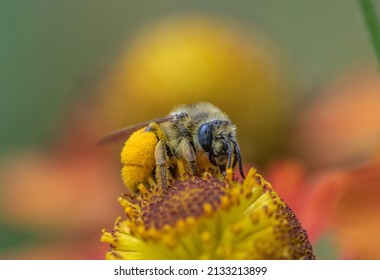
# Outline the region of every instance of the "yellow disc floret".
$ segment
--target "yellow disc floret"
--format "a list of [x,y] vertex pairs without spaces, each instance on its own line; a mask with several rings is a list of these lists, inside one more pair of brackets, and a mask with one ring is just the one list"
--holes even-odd
[[101,241],[110,244],[110,250],[106,255],[106,259],[314,259],[313,250],[306,233],[293,212],[278,195],[264,178],[252,168],[243,182],[235,180],[229,181],[215,174],[209,173],[201,177],[189,176],[182,180],[172,180],[166,192],[155,193],[154,188],[149,197],[140,197],[131,200],[129,196],[121,196],[119,201],[127,213],[126,219],[117,218],[113,232],[104,231]]

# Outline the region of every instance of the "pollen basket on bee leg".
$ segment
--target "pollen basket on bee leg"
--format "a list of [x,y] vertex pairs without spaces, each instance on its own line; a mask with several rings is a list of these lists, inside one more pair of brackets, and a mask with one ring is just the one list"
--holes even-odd
[[145,130],[145,128],[139,130],[132,134],[128,140],[125,143],[121,152],[121,163],[123,164],[122,173],[122,178],[125,185],[133,192],[137,192],[137,185],[145,181],[147,177],[151,175],[156,165],[154,152],[158,142],[157,138],[154,132],[150,132]]

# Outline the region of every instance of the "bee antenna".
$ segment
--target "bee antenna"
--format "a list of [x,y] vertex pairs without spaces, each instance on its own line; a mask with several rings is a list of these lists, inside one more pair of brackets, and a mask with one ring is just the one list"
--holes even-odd
[[237,141],[231,139],[231,141],[234,145],[236,157],[238,162],[239,167],[239,171],[243,179],[244,178],[245,180],[245,176],[243,171],[241,155],[239,146],[237,142]]

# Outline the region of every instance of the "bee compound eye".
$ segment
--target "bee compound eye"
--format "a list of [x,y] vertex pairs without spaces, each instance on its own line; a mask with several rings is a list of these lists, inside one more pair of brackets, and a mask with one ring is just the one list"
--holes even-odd
[[212,133],[211,126],[209,123],[205,123],[200,126],[198,132],[199,142],[202,148],[207,152],[208,152],[211,150],[212,142]]

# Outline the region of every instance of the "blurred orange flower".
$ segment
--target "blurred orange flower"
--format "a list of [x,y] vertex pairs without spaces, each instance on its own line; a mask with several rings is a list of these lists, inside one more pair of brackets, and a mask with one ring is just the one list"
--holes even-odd
[[297,118],[293,135],[293,148],[299,157],[303,159],[308,166],[313,169],[325,169],[337,167],[350,167],[368,162],[380,147],[380,116],[379,112],[380,96],[380,76],[376,70],[367,69],[350,73],[341,74],[340,78],[331,82],[317,91],[308,103],[303,104],[302,109]]
[[333,207],[336,202],[338,195],[346,180],[347,175],[345,171],[328,171],[312,175],[302,162],[296,159],[283,159],[281,160],[273,161],[266,170],[266,177],[271,181],[274,188],[289,206],[297,215],[307,231],[312,242],[316,241],[326,229],[328,225]]
[[380,214],[380,166],[379,162],[372,163],[366,166],[358,167],[354,169],[343,169],[326,171],[310,174],[302,163],[296,160],[283,160],[271,165],[267,170],[267,177],[272,183],[274,188],[295,213],[308,233],[312,243],[316,244],[323,234],[329,234],[339,250],[340,258],[345,259],[380,259],[380,243],[377,238],[380,227],[380,222],[378,218]]
[[103,223],[107,223],[119,211],[115,205],[115,197],[121,188],[121,180],[119,176],[118,168],[111,159],[112,153],[96,148],[96,141],[86,120],[80,110],[72,110],[59,132],[58,139],[52,142],[49,149],[38,151],[24,151],[1,162],[0,171],[0,221],[9,225],[14,230],[24,232],[32,232],[38,237],[32,242],[21,242],[25,245],[16,245],[5,251],[0,251],[1,258],[22,259],[92,259],[103,258],[103,246],[98,246],[99,228]]
[[[293,160],[286,160],[272,164],[268,171],[268,177],[274,187],[294,210],[309,233],[310,238],[316,243],[323,233],[329,235],[339,249],[341,258],[369,259],[380,259],[380,242],[377,242],[377,233],[380,226],[378,220],[380,200],[380,167],[379,163],[380,137],[380,116],[378,112],[380,101],[380,78],[377,71],[367,69],[341,74],[340,79],[336,79],[316,91],[308,103],[304,103],[294,125],[292,147],[297,157]],[[288,182],[282,185],[278,182]]]

